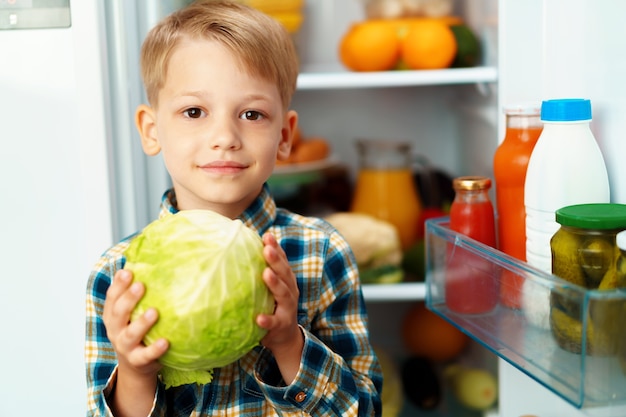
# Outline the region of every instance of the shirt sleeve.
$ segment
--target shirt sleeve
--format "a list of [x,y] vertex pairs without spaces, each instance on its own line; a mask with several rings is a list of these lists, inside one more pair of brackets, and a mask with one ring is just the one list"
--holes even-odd
[[[102,319],[105,296],[115,272],[123,267],[123,257],[119,255],[123,247],[116,247],[108,251],[96,264],[88,280],[86,299],[85,357],[87,388],[87,417],[114,417],[107,403],[114,389],[117,378],[117,359],[113,347],[106,334],[106,329]],[[163,398],[163,387],[159,384],[150,416],[159,416],[164,415],[165,406]]]
[[259,386],[275,409],[294,412],[298,410],[312,416],[325,416],[332,415],[368,417],[381,415],[381,403],[382,375],[380,366],[369,340],[366,312],[355,261],[353,255],[344,239],[334,232],[329,240],[324,263],[320,289],[317,295],[318,308],[309,323],[301,323],[305,340],[300,368],[293,382],[287,386],[277,386],[264,382],[277,372],[275,362],[269,351],[264,351],[258,360],[256,372]]
[[102,318],[103,307],[107,289],[110,285],[112,277],[116,268],[115,262],[105,255],[98,262],[90,275],[87,287],[86,304],[85,354],[87,388],[87,416],[113,416],[107,404],[106,397],[112,389],[115,380],[114,373],[117,363],[115,353],[106,335],[106,330]]

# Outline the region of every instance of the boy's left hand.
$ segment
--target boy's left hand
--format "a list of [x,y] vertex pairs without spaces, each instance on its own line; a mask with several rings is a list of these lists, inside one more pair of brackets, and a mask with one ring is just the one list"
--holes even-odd
[[266,233],[263,237],[264,248],[263,253],[268,266],[263,273],[263,280],[275,298],[276,307],[273,315],[260,314],[257,318],[257,325],[269,331],[261,341],[262,345],[271,351],[276,359],[284,380],[288,383],[294,378],[299,367],[304,340],[302,333],[298,325],[297,316],[299,293],[296,279],[285,254],[273,235]]

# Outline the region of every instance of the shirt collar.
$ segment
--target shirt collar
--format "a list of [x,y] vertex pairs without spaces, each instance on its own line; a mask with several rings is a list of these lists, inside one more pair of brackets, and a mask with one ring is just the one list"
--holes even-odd
[[[266,183],[257,197],[238,218],[247,226],[257,231],[258,234],[262,236],[270,227],[275,222],[277,208],[275,202],[271,196]],[[166,191],[163,195],[159,214],[159,218],[179,212],[176,206],[176,196],[173,188]]]

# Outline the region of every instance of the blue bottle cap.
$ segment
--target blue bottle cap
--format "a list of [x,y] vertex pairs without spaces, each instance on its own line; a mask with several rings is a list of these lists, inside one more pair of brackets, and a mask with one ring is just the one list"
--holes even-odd
[[542,102],[541,111],[541,121],[554,122],[579,121],[591,120],[591,102],[587,99],[554,99],[552,100],[546,100]]

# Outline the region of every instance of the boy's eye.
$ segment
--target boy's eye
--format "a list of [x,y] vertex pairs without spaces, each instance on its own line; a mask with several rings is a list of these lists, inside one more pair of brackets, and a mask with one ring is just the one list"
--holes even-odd
[[263,118],[263,115],[257,111],[250,110],[243,112],[240,117],[243,119],[250,120],[259,120]]
[[203,112],[200,108],[191,108],[186,110],[182,113],[187,117],[189,118],[196,119],[202,117],[204,113]]

